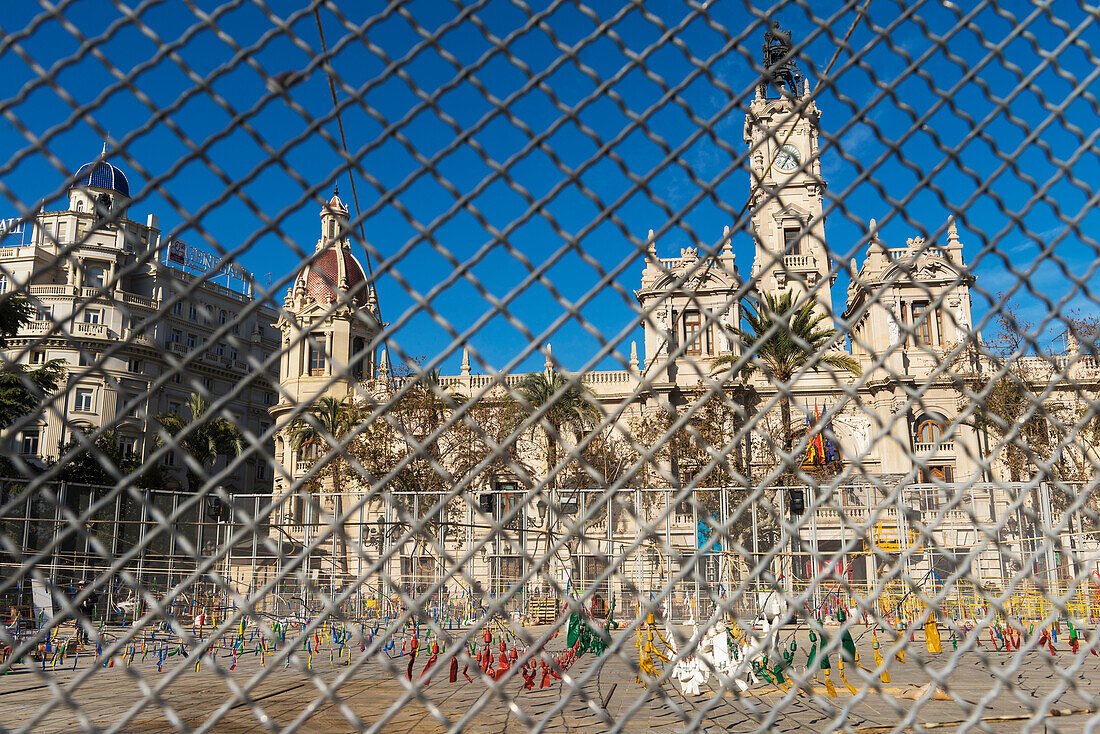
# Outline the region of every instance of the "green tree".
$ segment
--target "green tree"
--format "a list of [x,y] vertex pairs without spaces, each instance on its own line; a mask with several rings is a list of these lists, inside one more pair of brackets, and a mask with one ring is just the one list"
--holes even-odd
[[857,375],[861,373],[860,365],[851,355],[838,351],[827,351],[837,335],[837,330],[820,326],[827,316],[815,309],[815,302],[807,299],[798,307],[794,292],[786,291],[779,295],[768,293],[761,299],[747,298],[742,309],[743,327],[732,330],[742,352],[721,355],[712,362],[712,374],[729,372],[744,354],[751,355],[740,371],[746,378],[759,369],[781,392],[780,404],[784,452],[791,455],[795,433],[791,415],[791,382],[794,376],[807,367],[816,370],[823,366]]
[[163,477],[158,466],[145,466],[140,456],[136,454],[124,454],[120,448],[117,431],[109,429],[93,440],[87,435],[82,440],[74,435],[73,439],[59,446],[57,464],[65,456],[62,468],[57,475],[58,479],[72,483],[103,486],[117,485],[119,478],[138,474],[137,486],[147,489],[163,488]]
[[[498,425],[499,406],[487,400],[470,404],[467,397],[441,381],[438,371],[419,372],[404,365],[396,365],[378,381],[378,392],[363,409],[365,423],[362,437],[348,448],[367,474],[369,484],[389,475],[384,496],[375,496],[400,513],[387,530],[395,538],[410,531],[411,550],[402,545],[397,551],[415,568],[420,564],[432,565],[435,539],[441,535],[456,538],[469,530],[459,521],[466,505],[464,498],[456,497],[434,512],[430,510],[442,496],[461,484],[472,489],[478,486],[478,479],[506,462],[498,456],[489,468],[477,466],[490,452],[486,438],[496,442],[504,440]],[[461,406],[464,413],[456,418],[455,412]]]
[[[598,421],[600,416],[590,392],[583,384],[573,384],[556,370],[527,374],[511,389],[505,407],[511,414],[512,425],[520,424],[524,416],[541,412],[540,418],[546,443],[547,470],[548,474],[557,463],[559,440],[563,429],[570,428],[578,435],[582,434]],[[555,477],[550,479],[549,486],[553,487],[557,483]]]
[[[30,370],[24,365],[16,363],[5,364],[0,374],[0,428],[5,428],[22,416],[40,409],[46,398],[57,390],[64,380],[66,372],[63,360],[50,360],[36,369]],[[20,328],[32,319],[33,308],[25,297],[15,296],[0,302],[0,349],[6,348],[8,339],[17,334]]]
[[[199,394],[192,393],[185,405],[189,416],[174,412],[162,413],[155,418],[171,437],[181,436],[175,443],[176,447],[190,456],[201,468],[206,477],[219,456],[234,457],[241,453],[243,446],[243,436],[240,430],[225,417],[207,416],[208,404]],[[197,490],[203,479],[189,463],[185,468],[189,492]],[[187,434],[181,437],[183,430],[190,427]]]
[[[311,406],[306,414],[296,420],[290,430],[290,442],[292,447],[312,461],[311,468],[321,461],[325,463],[316,476],[321,494],[329,494],[333,499],[333,516],[338,519],[342,513],[342,493],[346,490],[345,481],[351,471],[344,446],[348,436],[354,432],[360,421],[360,411],[352,402],[332,397],[322,397]],[[348,574],[346,542],[341,529],[334,529],[337,547],[336,552],[340,572]]]

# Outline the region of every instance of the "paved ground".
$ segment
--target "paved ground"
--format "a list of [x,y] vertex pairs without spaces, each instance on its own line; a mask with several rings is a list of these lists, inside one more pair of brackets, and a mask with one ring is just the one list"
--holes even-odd
[[[258,684],[248,685],[261,670],[258,656],[241,657],[232,672],[226,654],[220,654],[215,665],[205,658],[197,673],[192,662],[170,657],[159,674],[153,662],[90,669],[86,657],[74,669],[45,671],[22,668],[0,679],[0,723],[5,729],[51,732],[109,728],[125,720],[124,732],[171,732],[198,728],[208,723],[215,732],[262,732],[294,727],[303,732],[341,732],[373,727],[386,732],[443,732],[476,708],[465,728],[475,732],[523,731],[538,726],[547,731],[603,731],[622,721],[625,731],[707,731],[862,732],[891,731],[900,726],[969,721],[977,731],[1081,731],[1100,720],[1091,712],[1035,719],[1036,711],[1091,709],[1100,704],[1093,697],[1100,679],[1100,656],[1072,655],[1063,641],[1055,658],[1045,652],[995,653],[986,648],[954,657],[946,640],[944,654],[927,655],[920,640],[908,646],[906,664],[891,661],[889,684],[849,666],[845,677],[859,691],[854,697],[840,680],[834,655],[832,677],[838,694],[832,699],[822,685],[784,692],[773,684],[757,685],[744,694],[718,690],[714,676],[700,696],[683,697],[676,683],[648,691],[635,682],[636,650],[631,636],[620,655],[582,658],[567,671],[573,683],[555,681],[552,687],[524,691],[519,676],[504,685],[502,697],[480,682],[449,683],[444,672],[416,697],[397,669],[404,670],[408,658],[369,659],[355,670],[332,662],[325,651],[313,656],[313,670],[267,669]],[[930,700],[935,688],[925,688],[935,674],[953,700]],[[858,640],[862,662],[872,661],[869,634]],[[797,661],[803,665],[810,642],[799,635]],[[331,698],[322,692],[350,672]],[[559,637],[548,649],[559,652],[565,645]],[[418,658],[418,675],[426,658]]]

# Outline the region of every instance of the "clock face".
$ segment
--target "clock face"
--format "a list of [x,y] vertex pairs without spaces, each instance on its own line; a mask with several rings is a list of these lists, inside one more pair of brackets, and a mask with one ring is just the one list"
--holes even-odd
[[785,172],[794,171],[800,164],[800,154],[797,148],[792,145],[784,144],[780,149],[775,158],[774,166],[778,169]]

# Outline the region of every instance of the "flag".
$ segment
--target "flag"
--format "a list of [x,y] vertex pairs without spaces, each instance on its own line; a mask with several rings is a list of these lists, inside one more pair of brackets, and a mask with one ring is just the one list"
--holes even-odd
[[[815,454],[817,459],[820,463],[824,463],[828,460],[825,453],[824,438],[820,427],[817,434],[814,439],[816,449]],[[820,413],[816,401],[815,402],[815,424],[820,424]]]
[[[813,465],[816,461],[816,445],[815,441],[811,439],[808,444],[807,449],[807,454],[803,465]],[[813,431],[813,425],[807,410],[806,422],[807,424],[807,434]]]

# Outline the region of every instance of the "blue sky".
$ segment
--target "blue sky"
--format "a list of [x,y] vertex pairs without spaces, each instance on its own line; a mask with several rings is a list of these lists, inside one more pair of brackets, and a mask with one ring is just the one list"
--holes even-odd
[[[541,280],[521,290],[507,309],[526,331],[497,315],[469,339],[485,370],[511,364],[536,335],[569,367],[581,367],[602,349],[601,340],[626,335],[599,367],[620,368],[640,330],[631,302],[643,266],[637,250],[650,228],[663,230],[658,253],[674,257],[682,246],[712,246],[745,202],[749,179],[741,164],[743,117],[757,73],[765,12],[772,10],[801,47],[802,69],[815,84],[853,21],[858,3],[766,4],[713,0],[705,10],[683,2],[559,4],[525,8],[504,0],[457,4],[431,0],[378,11],[372,3],[320,8],[342,102],[359,93],[343,112],[369,248],[387,264],[378,284],[386,321],[405,322],[390,335],[403,353],[435,358],[491,308],[487,298],[506,298],[533,270],[556,257]],[[97,154],[105,131],[120,148],[112,160],[128,172],[136,198],[131,217],[157,212],[163,229],[190,242],[233,249],[252,241],[238,260],[264,284],[288,278],[318,237],[318,206],[338,179],[345,201],[352,197],[334,120],[309,128],[333,110],[326,77],[314,60],[321,47],[313,14],[296,3],[238,1],[202,20],[180,3],[138,4],[133,22],[108,3],[78,2],[67,6],[63,25],[29,1],[7,8],[0,26],[1,219],[38,203],[58,208],[68,175]],[[990,294],[1014,289],[1026,315],[1038,322],[1070,307],[1094,314],[1097,215],[1090,200],[1097,187],[1098,68],[1088,49],[1100,47],[1097,21],[1071,2],[1056,2],[1048,15],[1027,3],[967,4],[959,11],[940,3],[875,1],[818,93],[829,201],[827,236],[835,258],[861,257],[868,219],[878,218],[885,241],[897,247],[916,234],[936,235],[953,212],[977,279],[975,315],[988,311]],[[549,335],[544,332],[608,273],[620,269],[613,282]],[[306,73],[285,98],[269,96],[263,74]],[[752,240],[739,230],[733,243],[742,277],[749,276]],[[841,311],[847,282],[842,273],[833,288],[834,307]],[[455,265],[476,257],[476,265],[443,288]],[[213,207],[230,182],[253,175]],[[432,316],[411,294],[431,296]],[[604,156],[597,150],[634,125]],[[542,365],[537,353],[521,361],[523,369]],[[646,187],[631,194],[632,178],[647,178]],[[585,166],[579,186],[565,173]],[[457,370],[457,352],[444,362],[447,371]],[[109,89],[137,68],[135,81]],[[495,45],[512,34],[506,55]],[[669,100],[661,97],[689,79]]]

